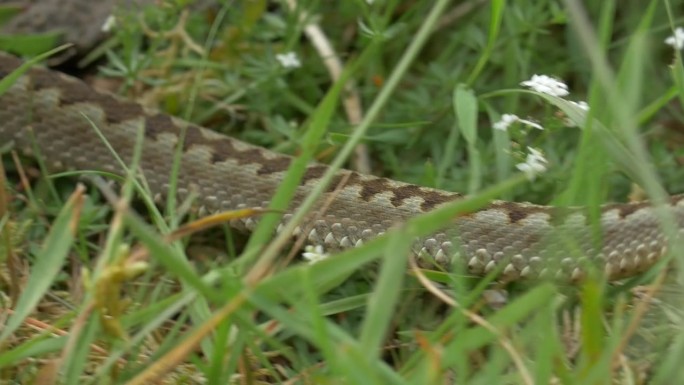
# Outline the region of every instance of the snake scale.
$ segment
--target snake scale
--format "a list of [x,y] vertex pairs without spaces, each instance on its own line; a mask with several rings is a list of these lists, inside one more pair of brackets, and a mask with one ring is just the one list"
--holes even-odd
[[[142,172],[153,193],[163,195],[167,192],[174,152],[182,129],[186,129],[177,192],[181,199],[194,191],[204,212],[252,207],[266,207],[291,162],[292,158],[208,130],[111,95],[97,92],[80,80],[46,68],[33,68],[20,78],[0,99],[0,141],[31,155],[35,147],[51,169],[101,170],[120,174],[124,171],[90,124],[95,124],[125,163],[131,159],[138,127],[145,127],[141,166]],[[558,275],[578,279],[585,275],[587,262],[603,270],[609,279],[618,279],[642,272],[661,259],[667,253],[667,240],[662,231],[655,211],[647,202],[604,205],[601,210],[602,245],[595,247],[592,228],[583,209],[559,209],[526,203],[495,201],[482,210],[455,218],[452,225],[438,233],[416,242],[415,251],[419,256],[432,258],[439,264],[448,265],[456,259],[463,262],[469,273],[480,275],[496,270],[508,280]],[[309,244],[322,246],[328,251],[354,247],[385,232],[393,225],[462,197],[457,193],[428,188],[346,170],[341,170],[333,186],[346,179],[324,211],[316,219],[297,228],[294,235],[304,236]],[[321,164],[310,164],[292,202],[292,209],[298,206],[328,167]],[[684,227],[684,195],[673,196],[669,203],[681,235]],[[21,60],[6,54],[0,54],[0,77],[4,78],[21,64]],[[234,222],[236,228],[251,230],[257,224],[253,218]],[[560,246],[569,239],[574,241],[575,251]],[[83,0],[69,0],[64,3],[79,3]]]

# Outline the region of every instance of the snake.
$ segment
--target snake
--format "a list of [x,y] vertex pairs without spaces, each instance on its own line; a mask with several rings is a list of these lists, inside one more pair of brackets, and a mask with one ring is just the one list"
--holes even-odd
[[[81,80],[48,68],[36,66],[24,73],[0,98],[0,143],[29,155],[40,156],[50,170],[95,170],[122,175],[126,172],[116,156],[125,164],[131,161],[140,128],[144,130],[140,164],[141,175],[155,196],[168,194],[176,150],[181,152],[175,189],[180,200],[195,193],[200,213],[209,213],[238,209],[267,207],[294,158],[210,130],[111,94],[96,91]],[[609,280],[618,280],[644,272],[667,256],[669,240],[664,231],[655,206],[647,202],[611,203],[601,206],[599,219],[593,223],[584,207],[564,208],[527,203],[494,200],[482,209],[455,217],[444,229],[415,241],[412,252],[419,257],[447,267],[459,262],[469,274],[481,276],[495,272],[508,280],[533,279],[546,276],[582,279],[590,269],[597,269]],[[323,209],[321,204],[294,231],[293,237],[303,237],[306,243],[332,252],[360,246],[390,230],[395,225],[463,198],[462,194],[417,185],[343,169],[339,171],[321,201],[327,201]],[[308,165],[278,231],[292,218],[292,213],[319,182],[328,169],[326,165],[314,162]],[[73,14],[96,3],[86,0],[46,0],[38,3],[29,12],[53,5],[51,12],[56,12],[58,3]],[[684,233],[684,195],[674,195],[664,205],[674,216],[678,236]],[[10,54],[0,52],[0,78],[5,78],[23,64],[22,60]],[[257,217],[230,221],[234,228],[247,231],[255,230]],[[94,39],[101,32],[91,28],[93,24],[101,25],[102,20],[97,20],[79,34],[66,34]],[[72,18],[53,17],[53,21],[68,29]],[[102,1],[105,7],[113,7],[113,0]],[[597,223],[601,235],[599,244],[596,240]],[[573,247],[565,247],[569,238]]]

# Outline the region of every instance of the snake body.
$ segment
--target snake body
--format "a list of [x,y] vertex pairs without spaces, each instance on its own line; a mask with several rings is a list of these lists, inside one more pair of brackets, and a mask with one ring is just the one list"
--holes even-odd
[[[19,78],[7,92],[0,96],[0,142],[6,144],[11,143],[24,153],[32,154],[36,149],[51,169],[98,170],[122,174],[123,169],[113,153],[93,128],[97,127],[118,156],[127,164],[131,159],[138,130],[144,128],[141,172],[152,193],[164,196],[168,191],[174,152],[178,144],[183,146],[177,189],[180,199],[196,192],[201,212],[212,212],[250,207],[266,207],[292,161],[291,157],[273,152],[145,108],[138,104],[96,91],[78,79],[44,68],[34,68]],[[668,243],[653,207],[647,203],[608,204],[601,208],[600,225],[602,244],[595,244],[595,231],[583,209],[559,209],[526,203],[495,201],[482,210],[455,218],[448,228],[416,242],[414,251],[421,257],[430,257],[443,266],[460,260],[471,274],[482,275],[497,270],[507,279],[532,278],[540,275],[563,276],[578,279],[586,273],[587,264],[598,267],[611,280],[636,274],[649,268],[666,254]],[[309,244],[322,246],[329,251],[358,246],[385,232],[394,225],[460,198],[461,194],[404,183],[342,169],[332,184],[337,189],[329,191],[325,209],[313,214],[295,230],[295,236],[304,236]],[[297,207],[327,169],[324,164],[310,164],[291,204],[292,209]],[[681,234],[684,227],[684,195],[672,197],[668,204]],[[10,55],[0,53],[0,77],[4,78],[23,62]],[[256,225],[255,219],[235,220],[235,227],[251,231]],[[289,220],[291,214],[285,214],[283,221]]]
[[[181,199],[196,191],[202,211],[207,212],[253,207],[266,207],[291,162],[291,158],[188,123],[164,114],[147,110],[138,104],[97,92],[78,79],[44,68],[34,68],[24,75],[0,98],[0,139],[31,155],[36,147],[51,169],[98,170],[122,174],[123,168],[92,126],[97,127],[125,164],[131,160],[138,129],[145,128],[141,165],[142,173],[152,193],[164,195],[168,190],[174,151],[180,140],[181,131],[185,130],[177,192]],[[603,268],[608,278],[615,279],[635,274],[651,266],[666,253],[667,243],[653,208],[646,203],[610,204],[603,207],[600,221],[604,242],[600,248],[593,247],[592,230],[583,209],[562,212],[550,207],[521,203],[496,201],[483,210],[456,218],[451,227],[418,242],[415,250],[418,255],[434,258],[438,263],[448,265],[455,256],[462,258],[471,274],[484,274],[499,268],[508,279],[548,274],[580,277],[584,272],[583,259],[570,254],[561,244],[571,237],[577,247],[577,254]],[[334,192],[334,198],[319,218],[298,228],[295,235],[305,229],[307,242],[331,250],[353,247],[386,231],[393,225],[462,197],[457,193],[423,187],[342,169],[333,185],[345,179],[346,183]],[[296,208],[327,169],[325,165],[313,164],[308,167],[291,206]],[[22,63],[19,59],[0,53],[0,77],[5,77]],[[684,196],[674,196],[669,203],[680,228],[684,227]],[[252,230],[256,224],[254,219],[246,219],[235,222],[237,228]]]

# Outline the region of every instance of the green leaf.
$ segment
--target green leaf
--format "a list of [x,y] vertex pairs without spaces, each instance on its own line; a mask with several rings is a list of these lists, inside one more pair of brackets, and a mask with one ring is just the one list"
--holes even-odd
[[23,56],[33,56],[38,55],[46,51],[54,48],[58,45],[62,38],[62,33],[45,33],[43,34],[17,35],[7,36],[0,36],[0,50],[14,53]]
[[461,133],[469,145],[476,143],[477,139],[477,114],[478,112],[477,99],[473,91],[466,84],[459,84],[454,91],[454,97],[453,101],[454,105],[454,110]]

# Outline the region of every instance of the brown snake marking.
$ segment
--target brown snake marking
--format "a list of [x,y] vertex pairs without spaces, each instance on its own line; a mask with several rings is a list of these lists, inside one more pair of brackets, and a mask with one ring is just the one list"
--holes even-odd
[[[0,97],[0,140],[30,154],[35,140],[41,155],[53,169],[91,169],[122,173],[121,169],[83,115],[93,121],[124,161],[130,160],[137,128],[146,128],[141,167],[152,193],[163,196],[167,190],[172,156],[182,128],[186,128],[178,190],[181,199],[192,190],[197,191],[203,212],[266,206],[290,163],[292,158],[193,125],[161,113],[148,111],[138,104],[95,91],[79,80],[48,69],[35,68],[20,78],[8,92]],[[460,260],[471,274],[482,275],[500,268],[504,279],[544,276],[562,276],[578,279],[585,275],[587,262],[602,269],[609,279],[617,279],[643,272],[664,256],[667,243],[653,209],[647,203],[607,204],[602,207],[601,222],[603,245],[592,247],[592,232],[582,208],[556,208],[525,203],[495,201],[488,208],[456,218],[453,225],[443,231],[416,242],[414,250],[420,257],[431,258],[443,266]],[[342,170],[331,185],[336,186],[343,176],[348,178],[320,220],[308,224],[312,229],[306,236],[308,243],[334,250],[357,246],[369,239],[385,232],[394,224],[462,197],[458,194]],[[323,164],[313,164],[308,167],[291,207],[296,208],[327,169]],[[684,226],[684,195],[671,197],[670,205],[682,234]],[[22,63],[19,59],[0,53],[0,77],[4,77]],[[251,231],[256,224],[254,219],[233,223],[238,228]]]

